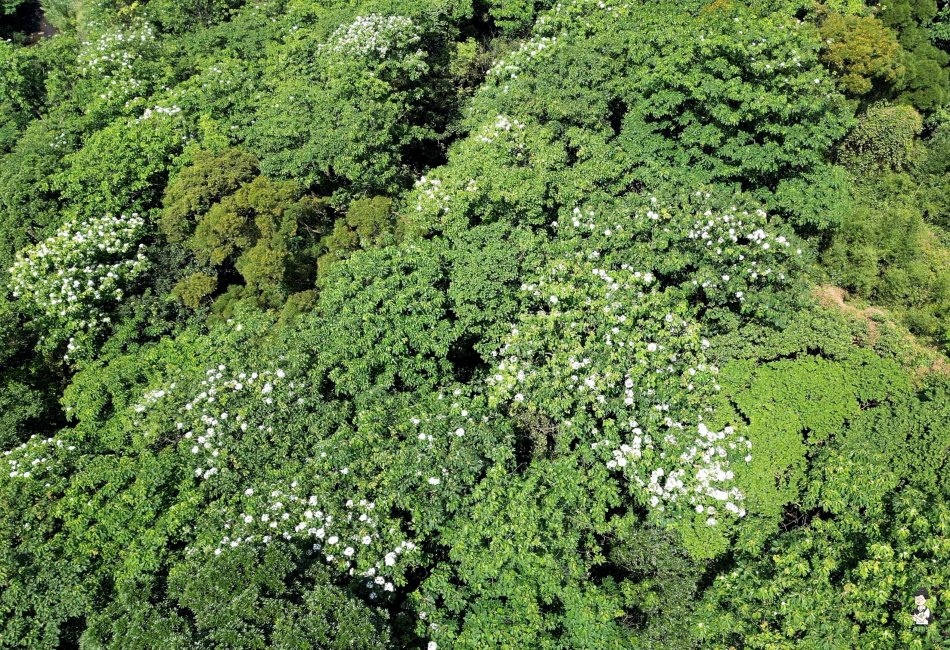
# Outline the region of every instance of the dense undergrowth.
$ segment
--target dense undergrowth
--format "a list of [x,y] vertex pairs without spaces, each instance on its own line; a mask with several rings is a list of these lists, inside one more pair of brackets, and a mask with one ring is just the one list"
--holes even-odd
[[[362,0],[316,3],[299,0],[79,0],[42,3],[58,34],[35,42],[17,30],[27,2],[0,4],[0,232],[0,646],[39,648],[914,648],[947,647],[950,560],[950,11],[931,0],[597,1]],[[914,592],[929,589],[930,625],[914,624]]]

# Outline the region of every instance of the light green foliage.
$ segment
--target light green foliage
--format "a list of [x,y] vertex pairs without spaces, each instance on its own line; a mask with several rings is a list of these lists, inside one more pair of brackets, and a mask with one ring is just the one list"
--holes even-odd
[[[913,331],[932,338],[945,346],[948,340],[947,321],[950,299],[950,251],[934,231],[925,224],[918,208],[904,196],[885,195],[886,202],[880,207],[860,203],[845,219],[845,226],[834,238],[821,260],[835,282],[869,300],[894,308]],[[896,177],[896,185],[903,177]]]
[[73,32],[76,28],[77,16],[81,6],[79,0],[40,0],[40,5],[42,9],[44,19],[52,26],[61,32]]
[[[757,521],[749,522],[743,533],[743,544],[752,549],[762,542],[765,535],[781,523],[790,504],[797,506],[802,503],[807,478],[813,471],[808,465],[809,459],[830,441],[839,437],[867,405],[884,402],[893,395],[908,391],[907,381],[895,364],[883,363],[872,354],[854,355],[853,359],[827,361],[821,357],[800,354],[795,360],[773,362],[757,366],[751,362],[732,364],[723,369],[721,380],[738,416],[748,422],[747,434],[752,443],[753,459],[747,470],[739,475],[739,484],[748,497],[747,507]],[[769,449],[767,454],[755,454],[755,449]]]
[[183,304],[193,309],[198,309],[202,301],[213,293],[216,289],[218,280],[217,276],[201,272],[196,272],[177,283],[172,291],[172,295],[179,299]]
[[480,80],[481,76],[490,64],[488,55],[474,38],[469,37],[465,41],[457,42],[449,64],[449,71],[459,88],[460,92],[468,94]]
[[893,32],[884,26],[882,22],[873,16],[847,15],[831,12],[821,16],[818,28],[823,43],[822,60],[837,74],[841,88],[848,94],[858,96],[868,94],[876,84],[895,85],[905,72],[900,61],[901,48]]
[[787,647],[802,642],[819,644],[833,638],[842,647],[890,648],[896,646],[914,648],[933,647],[943,633],[939,622],[927,628],[911,626],[912,594],[917,589],[943,583],[950,545],[947,494],[933,472],[945,466],[949,441],[944,387],[916,398],[903,386],[891,391],[889,402],[873,402],[863,407],[836,443],[824,448],[813,462],[818,466],[812,494],[802,505],[800,527],[776,539],[758,560],[740,561],[735,569],[716,580],[696,618],[703,623],[697,634],[707,647],[722,647],[741,638],[748,647]]
[[187,132],[176,107],[157,107],[146,109],[135,119],[120,119],[94,134],[84,142],[82,148],[64,158],[65,170],[54,178],[54,186],[74,211],[83,217],[110,211],[116,213],[126,210],[145,211],[157,202],[166,181],[172,158],[182,151]]

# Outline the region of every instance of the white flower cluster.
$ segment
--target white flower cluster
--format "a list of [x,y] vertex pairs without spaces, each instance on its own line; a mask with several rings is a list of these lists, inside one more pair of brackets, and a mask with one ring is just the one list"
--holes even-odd
[[[719,432],[711,430],[701,421],[688,435],[691,443],[679,456],[677,466],[668,470],[663,467],[654,468],[647,480],[637,473],[631,473],[631,480],[650,494],[649,500],[650,506],[660,512],[683,498],[699,513],[708,515],[706,525],[715,526],[719,505],[734,516],[743,517],[746,510],[740,505],[744,499],[742,492],[730,484],[734,479],[734,472],[730,469],[729,456],[736,456],[736,451],[746,451],[751,448],[751,442],[742,436],[735,436],[735,429],[729,425]],[[629,444],[622,444],[611,452],[613,457],[607,464],[608,468],[621,470],[643,458],[644,453],[654,455],[655,446],[653,438],[642,430],[635,421],[630,421],[632,437]],[[679,436],[687,434],[687,426],[669,419],[666,423],[667,431],[662,441],[665,446],[676,445]],[[746,453],[745,462],[751,462],[751,455]]]
[[31,478],[45,466],[55,455],[75,451],[76,447],[65,442],[60,438],[54,437],[42,438],[34,434],[25,442],[10,450],[2,452],[9,468],[5,475],[10,478]]
[[417,212],[421,212],[427,209],[427,207],[434,207],[437,212],[448,213],[450,209],[450,195],[444,190],[440,179],[426,176],[423,176],[415,182],[414,186],[416,190],[416,203],[415,208]]
[[476,140],[483,143],[491,143],[497,140],[502,134],[509,133],[513,131],[520,132],[525,130],[526,126],[524,123],[504,115],[498,115],[494,121],[482,128],[476,137]]
[[591,28],[590,19],[597,11],[611,18],[620,18],[620,14],[629,6],[624,2],[616,6],[609,5],[601,0],[574,0],[567,3],[558,3],[535,21],[531,37],[523,42],[518,49],[494,63],[487,73],[489,78],[494,78],[500,85],[503,93],[508,93],[508,87],[504,82],[515,79],[524,71],[545,63],[545,55],[553,51],[559,44],[568,43],[573,39],[583,35],[583,31]]
[[146,411],[148,407],[152,406],[163,398],[167,396],[176,388],[176,384],[172,383],[167,390],[159,389],[149,391],[144,394],[140,403],[134,406],[133,409],[136,413],[142,413]]
[[19,253],[10,271],[10,285],[14,296],[30,302],[40,316],[64,325],[72,335],[91,331],[110,320],[104,308],[110,302],[121,300],[128,284],[145,270],[147,264],[143,244],[139,243],[144,234],[145,221],[136,213],[129,215],[95,217],[85,221],[69,220],[51,237]]
[[768,233],[766,213],[761,210],[739,212],[734,208],[719,215],[707,209],[691,226],[687,235],[713,262],[718,274],[693,279],[693,285],[702,287],[708,295],[718,291],[731,291],[731,296],[743,302],[749,289],[787,280],[784,272],[773,268],[779,263],[802,254],[801,248],[792,249],[792,245],[786,236]]
[[411,18],[398,15],[382,15],[374,13],[356,18],[352,23],[341,26],[331,35],[326,47],[334,52],[352,56],[374,56],[382,59],[391,54],[398,54],[422,41],[420,30]]
[[95,40],[82,43],[78,59],[81,73],[86,77],[106,83],[106,88],[98,97],[104,100],[126,100],[145,85],[135,66],[140,62],[154,60],[152,49],[157,42],[154,30],[149,24],[144,23],[136,28],[128,31],[109,31],[102,34]]
[[[231,443],[250,430],[272,433],[274,421],[279,414],[277,399],[286,404],[295,399],[298,391],[304,387],[302,383],[287,379],[286,373],[281,369],[250,372],[229,373],[224,364],[208,369],[200,383],[200,391],[180,408],[175,426],[182,448],[196,460],[195,478],[207,479],[221,472]],[[171,393],[177,387],[174,382],[166,389],[147,392],[133,410],[138,414],[143,414],[160,399]]]
[[152,27],[146,23],[137,29],[126,32],[118,31],[102,33],[96,41],[89,41],[82,43],[82,48],[79,54],[79,63],[93,73],[104,74],[115,67],[131,69],[133,62],[139,57],[136,53],[128,51],[143,43],[155,42],[155,33]]
[[142,115],[136,121],[142,121],[147,120],[157,115],[168,116],[173,116],[182,112],[182,109],[178,106],[164,107],[157,105],[153,108],[146,108]]
[[69,145],[70,138],[67,136],[66,132],[61,132],[57,134],[49,144],[49,148],[57,150],[62,150],[66,149]]
[[[418,548],[412,541],[404,540],[387,546],[374,502],[364,498],[354,497],[341,504],[315,495],[305,496],[298,482],[293,480],[288,487],[271,487],[262,491],[251,487],[244,491],[242,513],[224,523],[226,532],[213,552],[216,556],[245,544],[258,543],[269,544],[277,539],[313,542],[309,552],[321,555],[325,562],[345,574],[360,580],[372,601],[388,592],[394,592],[393,571],[400,559]],[[396,531],[389,529],[389,537]]]
[[[699,336],[698,326],[677,313],[650,267],[636,269],[627,261],[625,237],[639,237],[623,222],[600,223],[592,210],[575,209],[562,233],[566,238],[565,252],[520,288],[531,297],[537,310],[524,314],[494,356],[497,361],[487,382],[496,397],[514,409],[537,409],[582,436],[597,436],[590,448],[607,452],[605,463],[640,488],[652,511],[678,517],[687,506],[707,514],[707,525],[716,525],[720,508],[734,516],[744,516],[743,495],[734,485],[730,461],[744,455],[748,463],[750,442],[729,427],[713,432],[702,422],[703,396],[719,390],[716,367],[704,361],[709,342]],[[766,240],[779,241],[756,230],[734,238],[745,249],[761,249]],[[667,227],[659,211],[651,209],[633,219],[645,219],[646,232]],[[732,218],[720,221],[729,227]],[[560,332],[553,340],[550,331]]]
[[[236,99],[235,92],[242,88],[248,88],[252,81],[253,76],[249,69],[248,63],[243,61],[225,58],[209,65],[175,89],[177,94],[171,96],[184,101],[196,101],[211,102],[225,99],[227,103],[233,103]],[[232,130],[238,128],[232,124]]]
[[523,69],[524,64],[537,58],[550,49],[558,42],[558,36],[554,36],[535,36],[523,42],[518,49],[507,59],[499,59],[488,71],[488,76],[503,79],[516,79]]

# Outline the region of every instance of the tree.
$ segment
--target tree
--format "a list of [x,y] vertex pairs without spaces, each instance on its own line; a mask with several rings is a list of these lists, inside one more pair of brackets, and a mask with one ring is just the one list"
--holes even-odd
[[831,12],[822,15],[818,26],[819,34],[824,44],[822,55],[823,62],[833,70],[839,78],[839,84],[844,91],[853,96],[865,95],[872,91],[874,84],[894,86],[902,79],[904,72],[900,56],[901,48],[893,31],[884,26],[880,20],[873,16],[847,15]]
[[[430,145],[436,134],[426,123],[430,121],[429,104],[440,85],[432,66],[430,50],[436,57],[441,46],[432,28],[405,16],[373,14],[358,16],[350,23],[339,26],[324,43],[303,34],[294,37],[283,58],[274,62],[274,101],[262,107],[248,140],[260,155],[264,172],[279,178],[292,177],[327,194],[339,190],[346,196],[392,193],[405,182],[409,166],[406,150]],[[299,123],[286,120],[288,115],[307,116]]]

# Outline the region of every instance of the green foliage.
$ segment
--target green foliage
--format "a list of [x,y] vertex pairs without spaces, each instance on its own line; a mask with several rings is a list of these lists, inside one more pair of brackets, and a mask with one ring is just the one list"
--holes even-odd
[[434,389],[441,377],[452,374],[447,354],[459,334],[449,318],[445,286],[445,272],[438,248],[419,241],[411,246],[356,253],[346,262],[333,265],[329,273],[321,278],[321,307],[315,335],[321,350],[319,364],[337,392],[350,396],[404,388],[413,390]]
[[31,57],[28,50],[3,40],[0,45],[0,103],[9,106],[15,111],[36,116],[43,102],[42,72],[39,68],[35,57]]
[[323,238],[321,244],[327,251],[318,259],[318,269],[322,276],[333,262],[344,258],[356,250],[381,247],[394,242],[395,225],[391,209],[392,201],[384,197],[375,197],[371,199],[359,199],[352,202],[343,218],[336,221],[332,232]]
[[4,0],[0,5],[0,15],[6,14],[7,15],[11,15],[15,13],[20,6],[25,3],[24,0]]
[[594,485],[589,475],[568,460],[535,462],[524,477],[512,477],[501,471],[491,472],[475,494],[471,514],[447,527],[445,535],[452,564],[427,578],[416,605],[420,613],[419,632],[435,639],[441,645],[460,648],[507,647],[537,647],[610,648],[627,646],[621,620],[630,594],[623,583],[610,578],[592,582],[589,573],[606,560],[596,536],[609,528],[605,520],[609,506],[616,502],[617,494],[602,475]]
[[[520,50],[495,63],[476,101],[475,117],[483,123],[500,114],[524,123],[538,123],[560,135],[575,162],[577,174],[590,188],[612,186],[618,192],[628,188],[694,185],[714,181],[758,193],[773,208],[772,193],[781,182],[822,170],[828,148],[845,133],[850,114],[818,59],[818,41],[811,29],[779,13],[763,16],[744,9],[723,7],[694,14],[687,7],[666,3],[651,7],[635,5],[589,12],[584,2],[555,8]],[[794,208],[784,212],[795,224],[812,225],[815,212]],[[583,30],[570,29],[576,19],[590,25]],[[835,224],[819,221],[821,228]]]
[[950,226],[950,125],[939,126],[928,141],[917,150],[919,154],[914,166],[913,173],[915,178],[920,184],[918,195],[926,220],[947,230]]
[[428,51],[440,48],[433,30],[406,16],[371,14],[356,17],[351,23],[339,26],[324,43],[316,41],[311,34],[302,31],[294,35],[280,59],[273,61],[273,101],[263,104],[254,126],[249,130],[249,141],[260,156],[263,171],[280,178],[294,178],[327,194],[338,189],[354,195],[392,192],[405,182],[407,170],[403,155],[408,147],[420,147],[435,137],[434,131],[423,123],[427,120],[427,104],[439,89]]
[[924,111],[933,111],[947,104],[950,99],[950,70],[948,66],[950,54],[933,44],[928,29],[938,13],[936,0],[899,0],[887,4],[880,13],[881,19],[898,32],[898,37],[902,47],[905,72],[901,90],[900,99]]
[[0,165],[0,232],[0,261],[5,269],[9,267],[16,251],[30,244],[36,243],[59,226],[62,220],[58,194],[53,187],[52,176],[63,169],[63,155],[72,149],[77,139],[76,135],[68,126],[63,130],[50,120],[33,121],[21,135],[14,150],[4,156]]
[[842,143],[839,152],[839,160],[856,175],[863,176],[879,170],[902,171],[907,167],[912,155],[915,138],[920,134],[923,124],[920,114],[910,106],[889,106],[882,103],[870,107],[860,119],[857,125]]
[[219,153],[203,150],[196,152],[192,157],[191,163],[172,178],[165,189],[163,200],[163,210],[157,222],[160,230],[170,242],[182,242],[193,233],[197,220],[209,210],[212,205],[238,190],[241,185],[252,180],[256,175],[256,160],[246,152],[232,148]]
[[946,50],[946,45],[950,40],[950,6],[943,5],[938,11],[930,28],[931,39],[937,44],[942,45]]
[[126,210],[144,212],[157,203],[167,178],[172,158],[181,152],[186,133],[177,108],[147,109],[138,119],[121,119],[96,132],[84,142],[81,149],[64,157],[65,170],[54,178],[54,186],[73,211],[85,217],[104,212],[118,213]]
[[932,111],[946,105],[950,100],[950,54],[924,41],[924,34],[916,34],[921,42],[908,52],[905,60],[906,80],[900,99],[924,110]]
[[520,34],[528,31],[539,13],[550,8],[552,3],[546,1],[524,0],[493,0],[488,3],[488,13],[495,25],[504,33]]
[[145,7],[146,15],[164,30],[177,33],[198,28],[206,28],[216,23],[227,20],[231,15],[244,4],[244,0],[187,0],[183,2],[179,0],[150,0]]
[[[226,648],[924,648],[945,645],[950,519],[950,398],[945,359],[931,344],[950,345],[950,262],[946,226],[948,173],[946,17],[932,0],[899,0],[894,4],[660,0],[656,2],[407,0],[316,3],[303,0],[57,0],[43,3],[61,33],[28,46],[0,42],[0,579],[0,647]],[[912,594],[929,586],[935,623],[912,625]]]
[[927,24],[937,15],[937,0],[898,0],[886,6],[881,13],[887,23],[895,28],[904,29],[920,24]]

